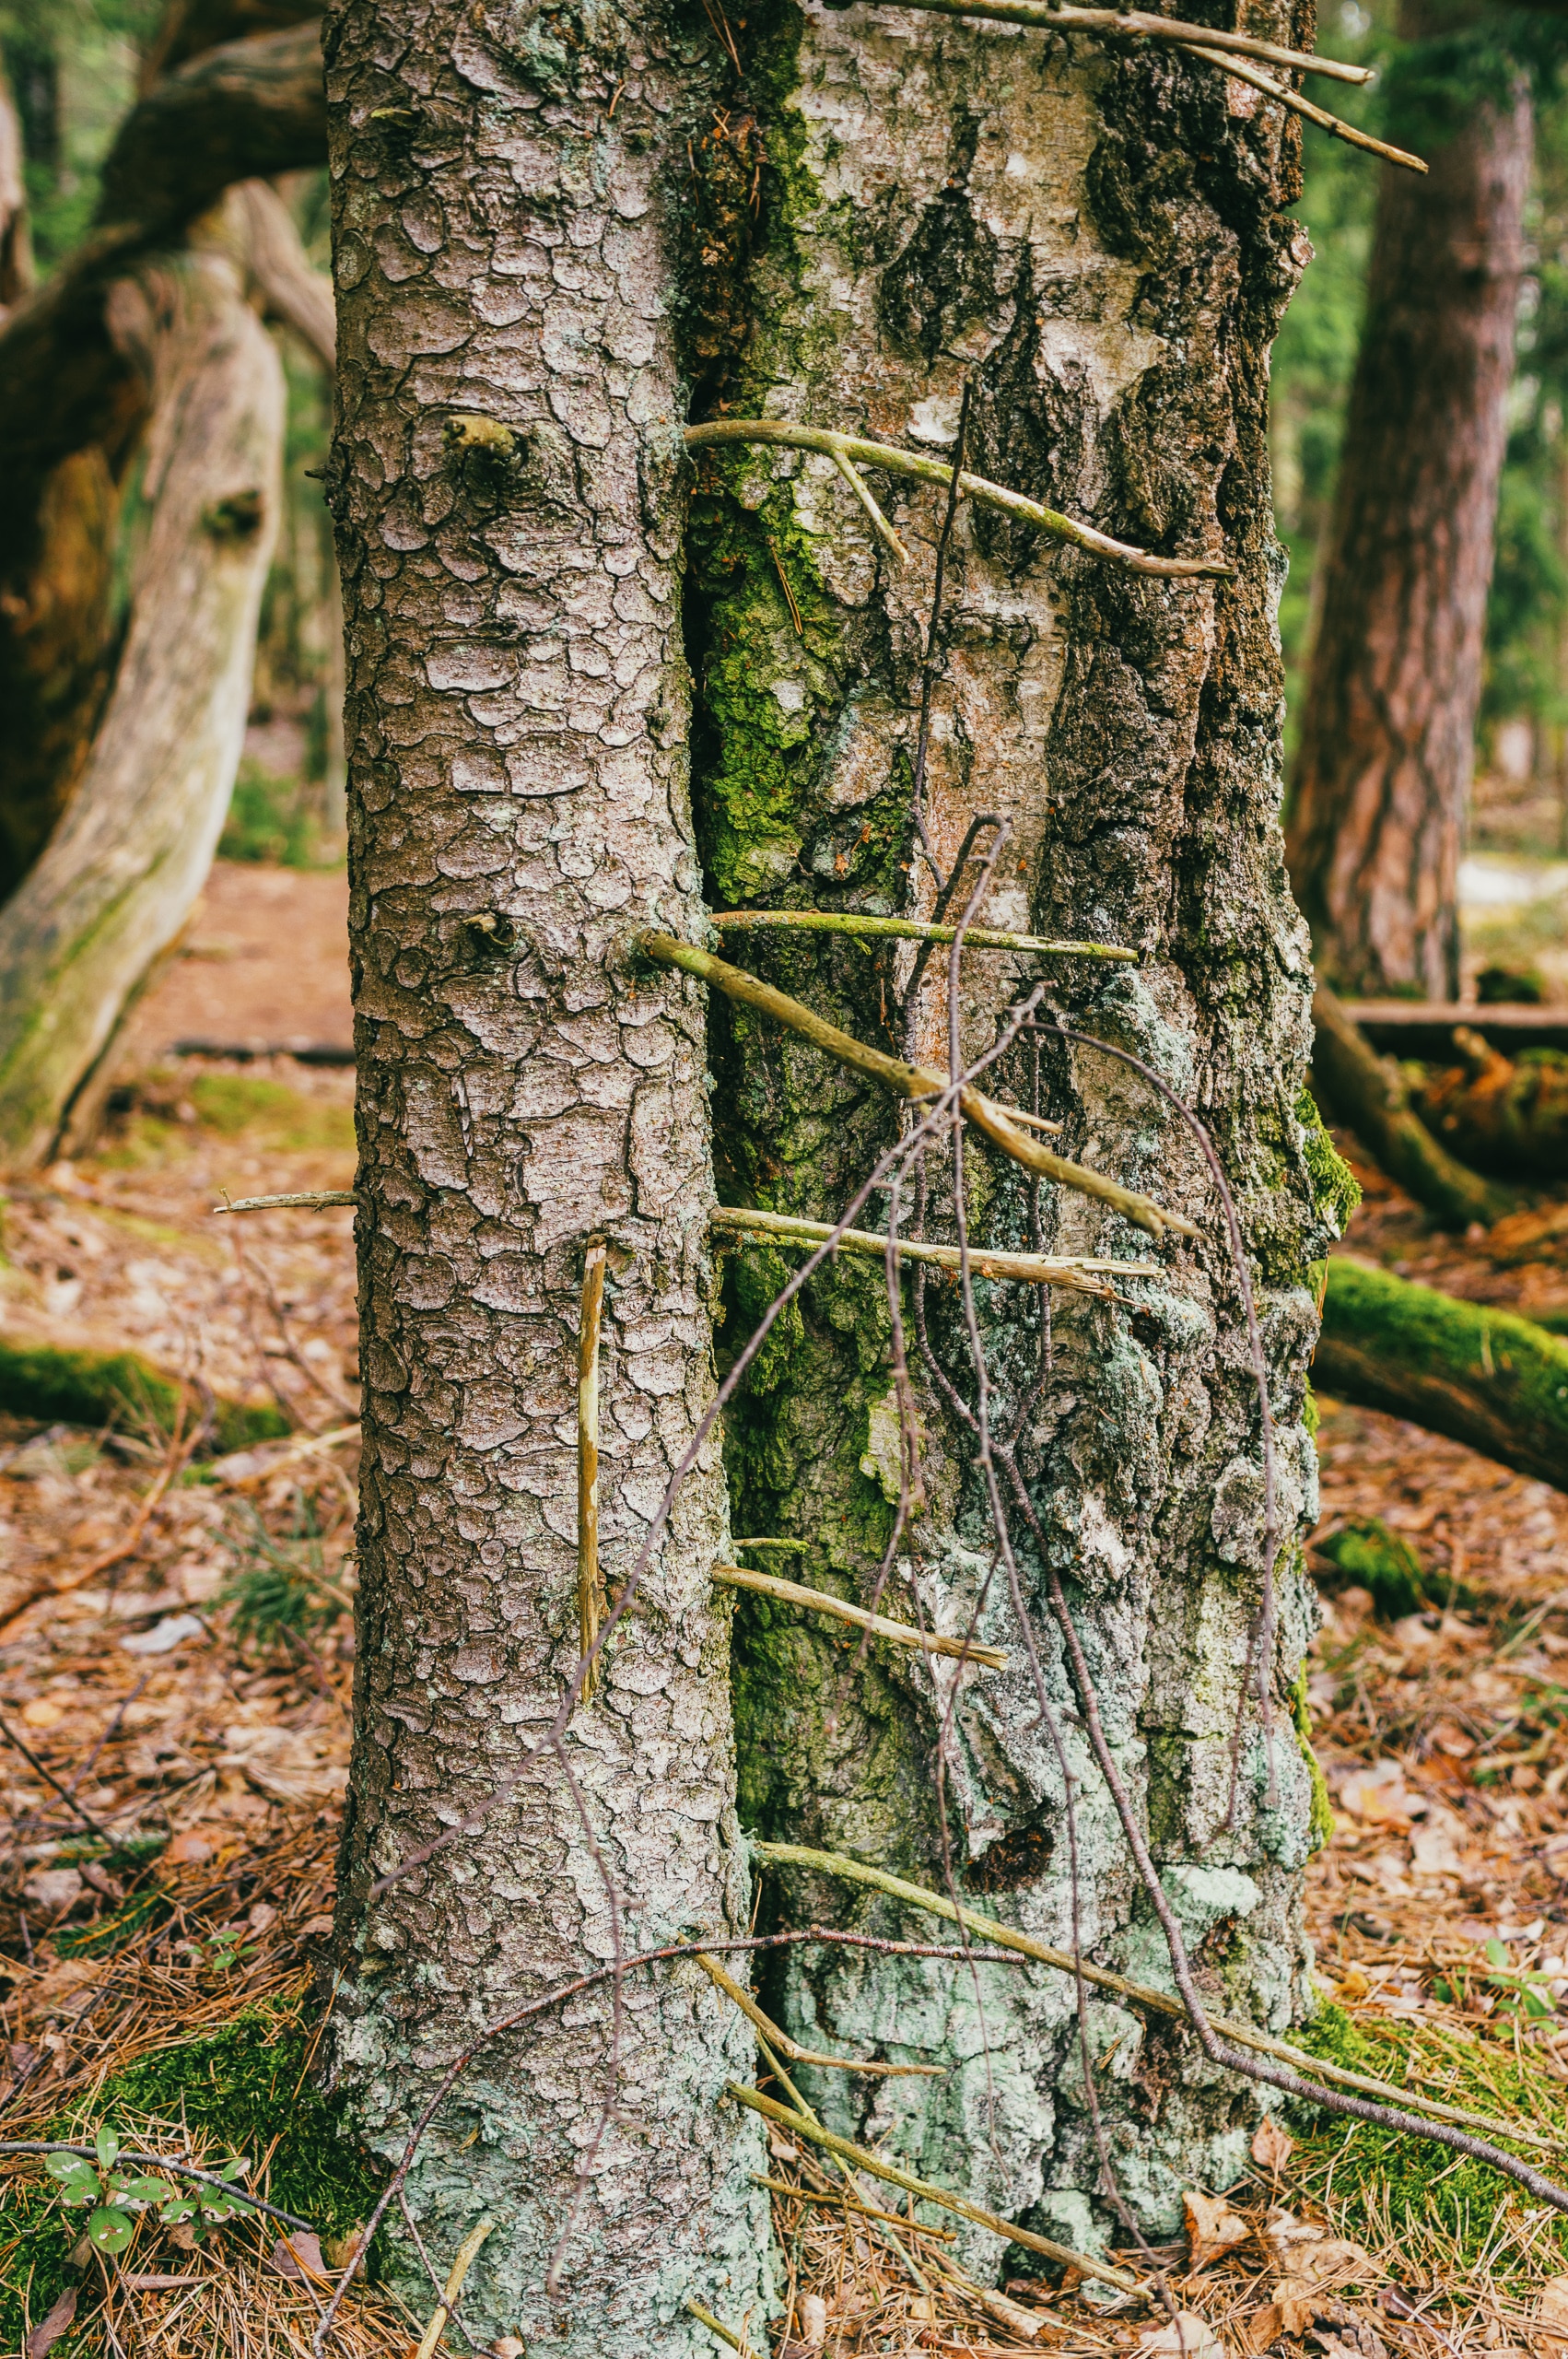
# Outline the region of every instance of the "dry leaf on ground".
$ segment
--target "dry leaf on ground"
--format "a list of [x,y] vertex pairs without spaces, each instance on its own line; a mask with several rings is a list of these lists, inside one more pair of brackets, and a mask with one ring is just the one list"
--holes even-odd
[[1223,2359],[1223,2350],[1211,2324],[1194,2313],[1182,2310],[1175,2318],[1146,2329],[1138,2336],[1134,2348],[1141,2359]]
[[1285,2170],[1294,2148],[1294,2141],[1273,2115],[1267,2115],[1259,2125],[1250,2144],[1251,2159],[1261,2168],[1276,2174]]
[[1211,2197],[1196,2190],[1183,2193],[1187,2232],[1190,2247],[1190,2266],[1196,2271],[1246,2239],[1252,2234],[1249,2224],[1231,2209],[1224,2197]]

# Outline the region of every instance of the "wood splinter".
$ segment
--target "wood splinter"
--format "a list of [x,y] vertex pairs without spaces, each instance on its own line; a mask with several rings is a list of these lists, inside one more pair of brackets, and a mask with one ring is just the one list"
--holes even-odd
[[[580,1307],[578,1374],[578,1569],[580,1659],[587,1660],[597,1642],[604,1597],[598,1555],[599,1460],[599,1365],[606,1250],[606,1239],[598,1235],[589,1238],[584,1258]],[[584,1705],[591,1700],[599,1684],[601,1665],[592,1661],[583,1672],[580,1697]]]

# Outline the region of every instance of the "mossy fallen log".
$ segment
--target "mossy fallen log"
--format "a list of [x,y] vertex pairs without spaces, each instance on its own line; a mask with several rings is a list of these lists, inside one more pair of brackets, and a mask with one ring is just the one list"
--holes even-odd
[[1351,1260],[1337,1257],[1329,1261],[1321,1335],[1314,1366],[1315,1381],[1327,1392],[1349,1402],[1391,1414],[1473,1448],[1500,1463],[1568,1492],[1568,1344],[1511,1312],[1452,1297]]
[[1314,993],[1315,1046],[1313,1064],[1315,1093],[1326,1112],[1353,1131],[1382,1171],[1445,1225],[1463,1229],[1475,1222],[1489,1226],[1515,1207],[1516,1197],[1458,1162],[1431,1133],[1410,1103],[1410,1083],[1395,1062],[1378,1057],[1329,988],[1320,982]]
[[1474,1030],[1459,1025],[1452,1036],[1459,1063],[1423,1075],[1415,1098],[1419,1113],[1432,1134],[1470,1167],[1508,1179],[1558,1180],[1568,1175],[1568,1057],[1552,1050],[1532,1050],[1514,1060],[1503,1054]]
[[[38,1344],[22,1345],[0,1343],[0,1410],[44,1425],[56,1423],[94,1429],[111,1425],[134,1431],[151,1426],[166,1435],[175,1431],[183,1391],[179,1382],[134,1353],[104,1354]],[[276,1405],[251,1406],[220,1398],[213,1402],[206,1449],[216,1456],[291,1432],[290,1421]],[[200,1416],[204,1404],[199,1397],[187,1392],[190,1415]]]

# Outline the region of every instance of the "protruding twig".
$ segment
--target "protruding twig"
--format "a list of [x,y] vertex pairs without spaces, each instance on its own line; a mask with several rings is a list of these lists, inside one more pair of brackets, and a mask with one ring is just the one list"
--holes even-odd
[[[952,466],[928,456],[848,434],[765,418],[722,418],[685,427],[683,437],[688,448],[730,444],[759,444],[816,452],[837,462],[841,454],[858,466],[877,468],[945,487],[952,481]],[[1135,571],[1163,579],[1232,579],[1236,569],[1221,558],[1164,558],[1118,541],[1006,487],[964,471],[958,487],[962,495],[1063,541],[1108,558]]]
[[732,2001],[774,2047],[779,2049],[793,2061],[816,2067],[879,2076],[944,2076],[946,2068],[941,2066],[867,2061],[822,2054],[799,2045],[766,2014],[750,1993],[706,1954],[698,1954],[696,1961],[719,1989]]
[[[578,1376],[578,1562],[580,1656],[590,1658],[598,1641],[603,1594],[598,1552],[599,1467],[599,1364],[606,1250],[603,1237],[590,1238],[585,1253],[580,1307]],[[587,1705],[597,1688],[600,1666],[593,1661],[582,1677],[581,1700]]]
[[848,485],[866,513],[876,534],[901,565],[908,563],[908,553],[898,534],[880,507],[853,462],[843,452],[835,452],[834,456],[837,470]]
[[[661,933],[646,932],[637,936],[637,947],[656,963],[681,970],[772,1016],[844,1064],[876,1078],[902,1097],[916,1100],[942,1096],[951,1086],[948,1074],[886,1055],[842,1031],[795,999],[708,953]],[[1158,1240],[1167,1228],[1191,1238],[1199,1232],[1183,1217],[1167,1211],[1146,1197],[1043,1147],[1013,1127],[1004,1111],[970,1085],[958,1090],[961,1113],[1022,1167],[1105,1203]]]
[[497,2224],[486,2216],[475,2225],[460,2248],[446,2283],[442,2297],[427,2326],[416,2349],[415,2359],[431,2359],[473,2261]]
[[357,1204],[360,1199],[354,1191],[308,1191],[228,1201],[211,1208],[215,1215],[241,1214],[269,1209],[295,1208],[314,1210]]
[[688,2297],[685,2306],[687,2311],[731,2347],[742,2354],[743,2359],[755,2359],[749,2344],[694,2298]]
[[[746,931],[801,930],[864,937],[886,937],[950,945],[955,937],[955,927],[900,917],[814,910],[762,910],[718,912],[709,921],[720,933]],[[1051,939],[984,927],[965,927],[963,936],[963,949],[979,948],[1037,955],[1079,957],[1137,965],[1141,955],[1131,948],[1084,941]]]
[[731,1545],[735,1548],[790,1551],[807,1551],[813,1543],[803,1539],[766,1536],[743,1538],[731,1537]]
[[740,1567],[716,1565],[710,1576],[717,1586],[749,1590],[783,1602],[813,1611],[917,1651],[937,1653],[998,1670],[1006,1668],[1007,1657],[1000,1649],[943,1635],[932,1634],[854,1605],[839,1598],[796,1582]]
[[1425,160],[1381,141],[1319,107],[1281,84],[1219,50],[1206,33],[1201,41],[1185,41],[1178,44],[1189,54],[1213,65],[1257,90],[1274,102],[1328,131],[1330,135],[1392,163],[1423,175],[1430,170]]
[[1185,45],[1198,40],[1214,49],[1258,59],[1289,70],[1316,75],[1352,84],[1364,84],[1373,78],[1372,69],[1284,48],[1244,33],[1213,31],[1210,28],[1142,12],[1048,5],[1046,0],[898,0],[898,4],[938,14],[1084,33],[1101,38],[1147,40]]
[[[993,1945],[1010,1949],[1163,2015],[1187,2021],[1188,2012],[1180,1998],[1097,1966],[989,1919],[933,1891],[845,1855],[754,1839],[752,1852],[762,1862],[802,1868],[866,1885],[943,1919],[961,1923],[966,1931]],[[1410,2089],[1400,2088],[1309,2054],[1243,2023],[1211,2013],[1209,2025],[1225,2040],[1284,2062],[1329,2082],[1387,2098],[1406,2108],[1419,2110],[1436,2119],[1483,2130],[1516,2143],[1556,2148],[1558,2141],[1454,2107]]]
[[957,2232],[932,2228],[863,2202],[858,2202],[848,2192],[814,2190],[755,2172],[752,2182],[792,2201],[821,2207],[840,2208],[929,2239],[945,2243],[954,2241]]
[[[1104,1275],[1148,1276],[1156,1273],[1155,1265],[1080,1257],[1054,1257],[970,1249],[968,1264],[977,1276],[1045,1285],[1087,1293],[1103,1299],[1119,1299],[1111,1288],[1094,1282]],[[709,1227],[773,1238],[782,1244],[816,1245],[835,1236],[830,1225],[759,1210],[718,1206],[709,1213]],[[956,1272],[961,1266],[960,1250],[955,1246],[911,1240],[901,1236],[895,1239],[896,1257]],[[885,1258],[888,1238],[874,1232],[846,1230],[837,1235],[835,1250]]]
[[1141,2281],[1126,2271],[1041,2236],[1019,2224],[896,2166],[871,2150],[842,2138],[756,2091],[729,2082],[726,2094],[798,2138],[802,2139],[917,2197],[968,2220],[1056,2263],[1136,2294],[1144,2291]]

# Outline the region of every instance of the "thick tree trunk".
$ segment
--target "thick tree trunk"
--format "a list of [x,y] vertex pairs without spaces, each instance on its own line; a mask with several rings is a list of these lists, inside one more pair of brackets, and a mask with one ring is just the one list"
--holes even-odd
[[[1359,358],[1347,414],[1325,585],[1294,784],[1289,854],[1293,879],[1326,976],[1344,992],[1456,998],[1459,983],[1457,866],[1469,797],[1499,476],[1504,454],[1532,142],[1531,98],[1522,72],[1511,89],[1456,92],[1457,122],[1422,143],[1432,167],[1425,180],[1384,166]],[[1456,13],[1438,0],[1404,0],[1399,29],[1408,41],[1451,30]]]
[[244,730],[259,604],[275,525],[283,423],[282,373],[271,342],[244,299],[239,265],[217,243],[150,263],[115,291],[114,334],[148,380],[152,417],[138,485],[138,529],[123,645],[111,694],[67,817],[0,917],[0,1143],[8,1160],[25,1164],[47,1157],[143,976],[181,929],[206,874],[227,807]]
[[[581,11],[572,43],[519,35],[458,0],[345,0],[328,20],[340,411],[330,481],[345,583],[349,684],[351,936],[358,1045],[365,1448],[355,1773],[341,1868],[344,1983],[333,2017],[336,2071],[373,2145],[394,2155],[439,2075],[493,2017],[626,1948],[745,1930],[750,1891],[733,1804],[727,1600],[708,1581],[726,1528],[717,1448],[693,1472],[591,1702],[573,1711],[561,1758],[531,1756],[570,1689],[578,1655],[576,1362],[584,1248],[608,1238],[601,1424],[601,1552],[611,1587],[625,1579],[712,1388],[706,1221],[712,1197],[701,1009],[694,986],[627,968],[634,930],[701,922],[688,815],[688,678],[680,643],[681,405],[668,321],[672,260],[661,187],[685,65],[661,46],[662,12]],[[755,2126],[720,2101],[725,2078],[750,2070],[751,2030],[691,1963],[628,1979],[617,2054],[607,1989],[486,2049],[433,2124],[409,2183],[413,2210],[442,2266],[483,2212],[498,2222],[463,2290],[468,2318],[581,2359],[711,2349],[684,2304],[693,2296],[760,2339],[767,2223]],[[368,1887],[521,1773],[516,1796],[377,1899]],[[560,2290],[546,2288],[548,2259],[565,2233]]]
[[[1261,1278],[1287,1541],[1313,1520],[1315,1469],[1299,1413],[1315,1320],[1306,1266],[1325,1250],[1334,1161],[1303,1095],[1311,980],[1277,831],[1281,694],[1265,425],[1269,346],[1299,264],[1281,202],[1294,189],[1294,131],[1223,76],[1149,52],[1110,57],[1038,35],[815,5],[739,29],[743,72],[694,163],[693,342],[708,358],[707,402],[950,452],[969,373],[977,471],[1164,553],[1224,555],[1237,577],[1222,587],[1153,583],[967,509],[948,556],[949,627],[932,731],[930,832],[946,866],[977,813],[1004,813],[1014,827],[981,921],[1135,946],[1141,969],[1050,968],[1051,1004],[1167,1074],[1217,1134]],[[1077,1785],[1083,1937],[1096,1957],[1158,1972],[1163,1950],[1086,1739],[1046,1598],[1047,1567],[1065,1579],[1114,1747],[1194,1946],[1224,1960],[1226,2003],[1280,2028],[1306,1999],[1298,1908],[1311,1780],[1280,1709],[1278,1806],[1266,1805],[1263,1744],[1248,1728],[1239,1832],[1224,1833],[1231,1753],[1260,1568],[1260,1427],[1222,1215],[1190,1133],[1146,1084],[1092,1050],[1046,1046],[1042,1086],[1074,1154],[1202,1222],[1202,1247],[1164,1250],[1139,1316],[1059,1297],[1050,1335],[1036,1289],[979,1289],[998,1430],[1024,1417],[1020,1458],[1046,1554],[1013,1515],[1029,1615]],[[908,809],[918,678],[943,496],[888,487],[911,565],[896,570],[827,461],[758,452],[703,464],[692,525],[697,823],[714,902],[929,911]],[[930,1505],[897,1565],[898,1611],[1008,1648],[1010,1671],[927,1682],[917,1660],[849,1669],[831,1637],[745,1599],[737,1612],[737,1727],[747,1824],[942,1884],[944,1832],[932,1771],[942,1758],[954,1875],[1042,1939],[1071,1940],[1065,1805],[965,1434],[921,1378]],[[834,1955],[780,1970],[775,1997],[796,2034],[952,2061],[946,2080],[864,2083],[807,2074],[826,2119],[1048,2235],[1079,2243],[1106,2228],[1065,1986]],[[862,1596],[888,1539],[898,1477],[881,1270],[844,1258],[814,1281],[759,1365],[726,1436],[738,1529],[806,1542],[805,1577]],[[720,1183],[731,1197],[818,1217],[837,1210],[894,1131],[890,1107],[809,1048],[728,1008],[714,1012]],[[1225,2184],[1242,2160],[1250,2112],[1195,2054],[1095,2005],[1092,2032],[1120,2188],[1149,2226],[1176,2227],[1183,2187]],[[816,936],[746,934],[745,963],[887,1047],[908,961]],[[1025,1245],[1036,1213],[1018,1170],[970,1146],[969,1217],[977,1241]],[[1051,1250],[1147,1250],[1098,1204],[1046,1191],[1036,1216]],[[1030,968],[979,952],[965,960],[964,1053],[977,1053]],[[897,1910],[791,1873],[774,1895],[788,1922],[844,1914],[896,1931]],[[743,1337],[785,1265],[760,1247],[730,1262],[728,1334]],[[1311,1609],[1287,1543],[1274,1695],[1296,1679]],[[966,1399],[975,1394],[951,1289],[929,1316],[936,1357]],[[923,997],[919,1047],[946,1062],[940,969]],[[997,1095],[1030,1105],[1028,1052],[998,1068]],[[743,305],[727,289],[743,240],[755,241]],[[968,2257],[994,2277],[1003,2247],[977,2231]],[[932,1224],[951,1238],[951,1192],[936,1190]],[[1284,10],[1252,29],[1291,38]]]
[[1523,1318],[1490,1306],[1460,1300],[1338,1255],[1331,1259],[1314,1377],[1324,1391],[1353,1403],[1382,1411],[1465,1444],[1505,1466],[1561,1489],[1568,1489],[1568,1344]]

